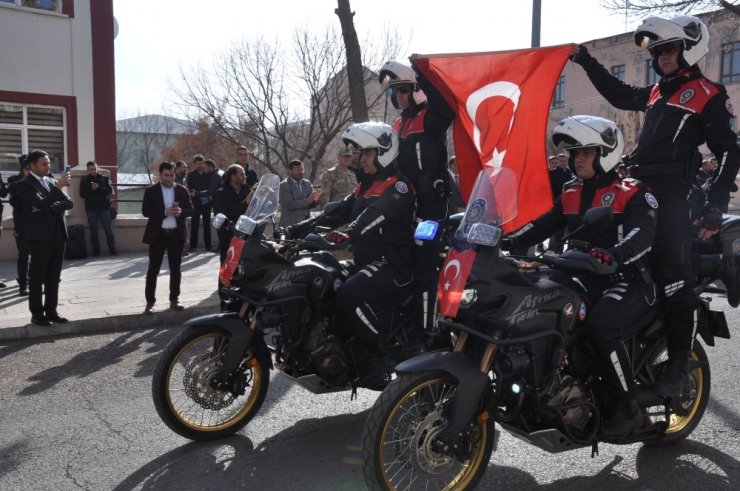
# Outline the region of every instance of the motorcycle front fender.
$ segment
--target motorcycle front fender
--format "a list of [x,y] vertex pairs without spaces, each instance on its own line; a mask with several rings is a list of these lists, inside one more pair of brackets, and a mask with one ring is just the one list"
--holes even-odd
[[245,353],[255,340],[260,338],[255,335],[255,331],[245,324],[238,314],[233,312],[227,312],[202,316],[191,319],[183,324],[187,327],[198,326],[218,326],[228,331],[231,335],[231,339],[227,347],[222,370],[223,376],[233,372],[237,368]]
[[409,373],[425,371],[444,371],[456,379],[458,383],[456,395],[453,403],[451,412],[452,416],[442,436],[443,440],[452,443],[474,416],[480,407],[483,396],[489,381],[488,375],[477,369],[466,355],[460,352],[441,351],[423,354],[403,362],[395,368],[397,373]]
[[410,373],[426,371],[443,371],[448,373],[458,380],[458,382],[463,381],[471,369],[476,370],[468,357],[461,352],[441,351],[436,351],[422,354],[404,361],[395,367],[396,373]]

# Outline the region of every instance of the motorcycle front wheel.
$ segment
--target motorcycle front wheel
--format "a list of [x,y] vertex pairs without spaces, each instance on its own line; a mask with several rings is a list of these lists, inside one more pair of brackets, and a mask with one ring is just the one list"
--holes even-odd
[[403,490],[408,489],[441,490],[461,490],[473,488],[481,478],[491,457],[494,439],[494,424],[492,419],[476,421],[470,433],[469,448],[465,460],[436,452],[433,443],[447,423],[449,408],[456,395],[457,383],[450,375],[440,372],[421,372],[412,374],[401,374],[386,387],[370,411],[363,430],[362,441],[363,469],[367,486],[373,490]]
[[[698,425],[706,409],[709,397],[711,380],[709,361],[706,353],[699,341],[695,339],[689,362],[690,368],[688,384],[683,389],[678,401],[673,402],[667,423],[668,425],[662,438],[645,442],[652,446],[671,445],[683,440],[689,436]],[[664,406],[658,406],[646,409],[646,413],[651,423],[666,422]],[[668,362],[667,348],[662,348],[653,359],[652,364],[655,368]]]
[[251,352],[245,353],[237,370],[240,384],[245,388],[237,393],[215,388],[212,382],[220,370],[231,335],[225,329],[215,326],[193,326],[183,331],[170,342],[160,356],[155,367],[152,382],[152,394],[155,407],[162,421],[174,432],[188,439],[201,441],[218,439],[231,435],[244,427],[257,413],[265,399],[269,385],[269,360],[261,359],[269,354],[257,355]]

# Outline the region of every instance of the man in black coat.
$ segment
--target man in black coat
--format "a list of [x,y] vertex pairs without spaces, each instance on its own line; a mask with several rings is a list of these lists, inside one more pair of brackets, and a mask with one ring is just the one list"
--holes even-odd
[[100,252],[100,244],[98,236],[98,223],[100,222],[105,232],[109,253],[113,256],[118,256],[115,246],[115,240],[112,229],[111,198],[113,191],[109,178],[99,172],[96,162],[91,161],[86,164],[88,175],[81,179],[79,194],[85,201],[86,214],[90,228],[91,241],[94,256],[98,256]]
[[27,154],[23,154],[18,158],[20,169],[19,173],[8,178],[7,187],[9,195],[9,202],[13,209],[14,235],[16,245],[18,253],[17,262],[17,282],[19,286],[19,296],[28,296],[28,281],[29,259],[30,253],[24,237],[24,231],[23,206],[18,196],[16,184],[30,173],[30,169]]
[[176,311],[184,308],[179,302],[181,278],[181,263],[186,234],[185,218],[193,215],[193,207],[187,188],[175,182],[175,164],[171,162],[162,162],[159,167],[160,183],[147,187],[144,194],[142,205],[142,215],[149,219],[146,225],[143,242],[149,245],[149,265],[146,277],[145,295],[147,304],[144,313],[151,314],[156,300],[155,294],[157,279],[165,251],[167,252],[170,275],[170,307]]
[[31,258],[29,276],[29,306],[32,316],[31,322],[41,326],[49,326],[54,322],[63,323],[68,321],[57,312],[58,292],[67,233],[64,211],[73,208],[73,201],[61,190],[69,184],[70,174],[65,172],[57,181],[49,177],[50,161],[47,151],[35,150],[29,154],[28,159],[31,172],[16,184],[17,194],[23,209],[24,237],[29,249]]
[[212,210],[211,187],[211,181],[210,176],[205,169],[205,160],[203,156],[199,154],[194,156],[193,161],[195,166],[195,170],[187,175],[186,181],[194,209],[190,239],[190,250],[195,251],[197,247],[199,230],[202,218],[204,244],[207,251],[212,251],[211,240],[211,214]]

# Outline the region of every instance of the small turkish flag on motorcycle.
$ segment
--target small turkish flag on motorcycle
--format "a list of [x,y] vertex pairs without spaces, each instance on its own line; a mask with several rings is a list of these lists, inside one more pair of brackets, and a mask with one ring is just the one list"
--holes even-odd
[[456,249],[451,249],[448,254],[438,280],[438,293],[439,311],[440,315],[447,317],[455,317],[457,313],[465,286],[477,254],[476,250],[469,250],[459,251]]
[[219,278],[222,284],[230,288],[232,285],[231,281],[234,272],[239,263],[245,242],[243,238],[233,237],[230,242],[229,248],[224,262],[221,266],[219,273]]

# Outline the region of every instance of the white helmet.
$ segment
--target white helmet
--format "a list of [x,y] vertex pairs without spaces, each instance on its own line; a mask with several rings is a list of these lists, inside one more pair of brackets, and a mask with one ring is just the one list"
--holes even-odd
[[396,88],[403,85],[410,85],[414,88],[410,98],[411,105],[417,105],[426,102],[427,98],[425,94],[419,87],[417,81],[416,74],[411,67],[395,61],[387,61],[381,68],[379,74],[379,82],[383,85],[391,89],[391,103],[398,109],[397,103],[392,91]]
[[376,163],[381,169],[387,167],[394,162],[399,153],[399,140],[398,136],[391,126],[385,123],[377,122],[365,122],[352,125],[345,130],[342,136],[343,141],[347,145],[351,144],[359,149],[374,148],[378,150],[376,159]]
[[[563,119],[553,130],[552,139],[554,145],[559,146],[562,142],[566,150],[588,147],[597,147],[600,151],[594,166],[595,170],[605,173],[616,167],[620,160],[624,146],[623,136],[621,131],[614,122],[603,118],[585,115],[578,115]],[[573,157],[571,153],[570,163],[572,169]]]
[[[697,17],[681,15],[668,20],[657,17],[647,17],[637,29],[634,34],[635,43],[642,48],[648,50],[663,44],[675,42],[680,43],[681,50],[679,58],[679,65],[686,69],[694,65],[708,53],[709,35],[706,25]],[[652,64],[658,74],[663,75],[659,68],[656,59]]]

